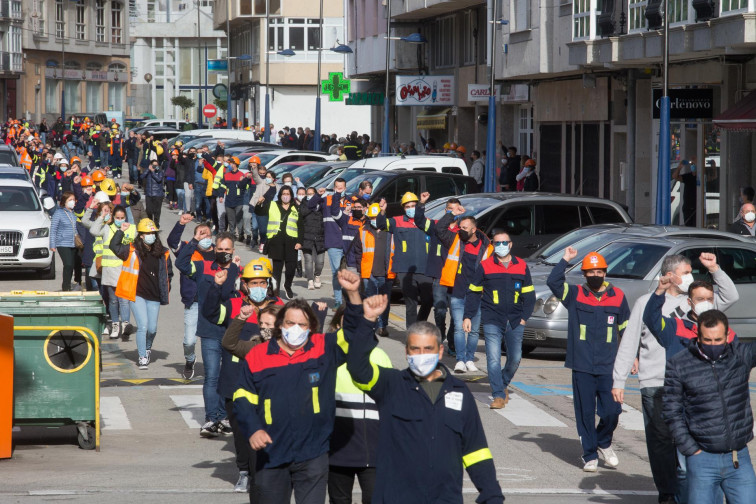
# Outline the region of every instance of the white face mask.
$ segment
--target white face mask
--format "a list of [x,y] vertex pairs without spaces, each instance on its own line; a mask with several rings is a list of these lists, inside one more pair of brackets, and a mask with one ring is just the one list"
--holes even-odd
[[75,202],[72,198],[71,200],[67,201],[65,206],[69,209],[73,209],[75,206]]
[[756,221],[756,213],[752,212],[747,212],[744,214],[744,218],[746,222],[754,222],[755,219]]
[[287,345],[295,349],[296,349],[304,345],[308,338],[309,334],[309,329],[306,330],[301,328],[298,324],[295,324],[290,327],[281,329],[283,339]]
[[702,301],[698,303],[693,306],[693,311],[699,316],[706,311],[716,309],[713,303],[707,300],[708,301]]
[[429,354],[421,354],[407,355],[407,359],[411,372],[417,376],[421,377],[425,377],[435,370],[438,365],[439,355],[438,353],[433,353]]
[[694,278],[692,274],[688,273],[688,274],[683,275],[679,278],[681,278],[681,282],[678,286],[678,287],[682,292],[687,293],[688,290],[690,286],[693,282]]

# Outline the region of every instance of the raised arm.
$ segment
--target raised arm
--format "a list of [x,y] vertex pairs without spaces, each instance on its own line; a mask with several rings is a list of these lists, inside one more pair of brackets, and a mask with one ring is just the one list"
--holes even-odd
[[573,300],[576,295],[574,288],[565,282],[565,270],[569,266],[569,262],[577,256],[577,250],[572,247],[567,247],[561,261],[554,266],[547,280],[547,284],[554,296],[561,300],[562,304],[569,308]]

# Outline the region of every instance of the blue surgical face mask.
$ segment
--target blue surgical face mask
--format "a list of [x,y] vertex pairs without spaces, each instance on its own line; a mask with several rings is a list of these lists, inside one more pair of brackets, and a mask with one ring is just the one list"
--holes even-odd
[[407,359],[411,372],[417,376],[422,377],[426,377],[436,369],[438,365],[439,357],[439,353],[434,353],[430,354],[423,354],[407,355]]
[[289,346],[296,349],[304,345],[308,338],[310,332],[309,329],[303,329],[297,324],[295,324],[290,327],[281,329],[283,339]]
[[156,239],[156,235],[154,234],[146,234],[142,236],[145,244],[151,245],[155,243]]
[[406,216],[411,219],[413,219],[415,216],[415,207],[411,207],[413,208],[407,208],[405,211]]
[[212,246],[212,239],[210,238],[204,238],[200,240],[199,239],[198,246],[204,250],[209,250]]
[[370,222],[373,227],[375,228],[379,227],[377,225],[377,219],[370,219]]
[[121,226],[125,221],[125,219],[114,219],[114,224],[115,226],[120,228]]
[[266,299],[267,295],[267,288],[263,287],[253,287],[249,289],[249,297],[252,301],[256,303],[260,303]]
[[371,196],[372,195],[368,193],[364,193],[362,196],[363,199],[365,200],[369,200]]
[[128,196],[129,194],[129,192],[127,191],[121,191],[120,195],[121,194],[123,196]]
[[496,245],[495,247],[495,251],[496,255],[500,257],[504,257],[508,255],[510,251],[510,246],[507,244],[502,244],[500,245]]

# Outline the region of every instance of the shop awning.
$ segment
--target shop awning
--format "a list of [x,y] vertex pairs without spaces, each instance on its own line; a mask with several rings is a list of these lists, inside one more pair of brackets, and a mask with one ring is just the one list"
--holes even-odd
[[713,119],[714,124],[719,127],[730,130],[756,130],[756,91],[752,91],[731,107],[717,117]]
[[446,107],[445,109],[427,110],[422,111],[417,117],[417,129],[445,129],[447,125],[447,116],[451,109]]

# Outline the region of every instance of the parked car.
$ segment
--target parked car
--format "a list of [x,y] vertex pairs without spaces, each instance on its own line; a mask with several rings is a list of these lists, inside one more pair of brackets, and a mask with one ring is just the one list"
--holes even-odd
[[[467,213],[476,217],[478,229],[488,234],[495,228],[500,228],[508,231],[514,242],[512,253],[522,257],[530,256],[536,250],[565,233],[590,224],[619,223],[628,223],[633,222],[622,206],[612,201],[593,197],[546,193],[486,193],[470,195],[459,198]],[[434,219],[440,219],[445,211],[445,199],[441,199],[427,206],[426,215]]]
[[50,220],[47,211],[55,207],[54,201],[50,197],[40,198],[33,184],[27,180],[9,179],[1,179],[0,184],[0,270],[38,270],[43,279],[55,279],[55,261],[49,247]]
[[17,167],[21,166],[20,161],[16,152],[14,148],[9,145],[0,142],[0,164],[5,165],[15,166]]
[[[329,162],[296,162],[301,165],[290,171],[295,177],[299,178],[301,183],[307,187],[316,186],[325,178],[333,175],[337,176],[351,165],[351,161],[345,162],[341,161]],[[279,173],[278,169],[281,165],[276,166],[276,173]]]
[[[365,168],[353,168],[350,166],[338,173],[333,173],[317,182],[316,186],[319,188],[326,188],[328,194],[333,193],[333,186],[336,179],[341,178],[348,182],[354,178],[366,173],[373,171]],[[351,163],[350,160],[342,163]]]
[[446,173],[464,175],[469,175],[466,163],[461,159],[448,156],[418,155],[411,156],[394,156],[376,157],[364,159],[354,162],[352,167],[357,168],[365,168],[373,170],[407,170],[434,171],[440,173]]
[[29,171],[25,167],[13,166],[5,164],[0,164],[0,179],[11,179],[22,180],[32,182],[31,176]]
[[143,126],[138,126],[128,131],[132,131],[136,134],[143,134],[146,132],[154,133],[157,132],[169,132],[176,136],[179,132],[175,128],[162,126],[147,127]]
[[[268,169],[273,169],[277,164],[301,161],[327,161],[337,159],[337,156],[327,154],[320,152],[280,149],[255,152],[260,159],[261,163]],[[244,171],[248,171],[248,162],[243,164],[239,167]]]
[[[730,324],[741,339],[756,339],[756,318],[753,314],[753,306],[747,301],[756,295],[756,243],[742,240],[697,238],[655,236],[642,238],[632,237],[616,240],[597,249],[604,256],[608,264],[607,280],[623,290],[631,308],[639,297],[654,290],[657,284],[664,256],[671,254],[680,254],[691,259],[694,279],[711,281],[708,270],[702,266],[698,258],[703,251],[716,254],[718,264],[732,279],[738,289],[741,300],[726,311]],[[550,347],[565,347],[567,332],[567,311],[545,285],[548,273],[533,276],[537,299],[533,316],[528,320],[524,334],[523,353],[539,346]],[[577,257],[566,276],[567,283],[581,284],[584,280]]]
[[176,119],[148,119],[150,120],[145,120],[142,126],[147,127],[153,127],[157,126],[170,127],[180,131],[197,129],[197,124],[192,122],[188,122],[184,120]]
[[203,137],[225,139],[235,139],[240,140],[255,141],[257,140],[254,132],[247,130],[230,129],[218,128],[214,128],[212,129],[193,129],[184,131],[183,133],[197,137]]

